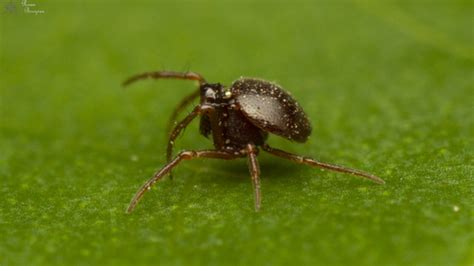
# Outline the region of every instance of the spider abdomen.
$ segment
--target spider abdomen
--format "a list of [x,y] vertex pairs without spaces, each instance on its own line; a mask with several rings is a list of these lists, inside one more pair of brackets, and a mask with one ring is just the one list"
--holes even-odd
[[301,107],[291,96],[291,95],[278,85],[264,80],[249,78],[240,78],[232,84],[231,89],[237,105],[248,120],[256,126],[267,132],[278,135],[297,142],[305,142],[311,133],[311,125],[305,113]]

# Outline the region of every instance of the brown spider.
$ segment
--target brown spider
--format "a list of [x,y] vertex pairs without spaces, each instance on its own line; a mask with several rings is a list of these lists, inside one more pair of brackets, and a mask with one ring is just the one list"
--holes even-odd
[[[345,173],[361,176],[380,184],[385,183],[379,177],[357,170],[317,161],[311,158],[293,154],[271,147],[265,143],[269,132],[297,142],[305,142],[311,133],[311,127],[307,117],[303,110],[295,100],[284,90],[278,85],[264,80],[252,78],[238,78],[228,89],[219,83],[209,83],[199,74],[192,72],[183,73],[168,71],[158,71],[145,73],[133,76],[123,83],[124,87],[138,80],[149,78],[158,79],[178,79],[199,81],[199,89],[184,98],[171,115],[170,126],[181,111],[195,99],[200,96],[200,103],[182,120],[173,129],[170,134],[167,149],[167,164],[161,169],[147,182],[141,187],[132,199],[127,212],[133,211],[135,207],[146,191],[182,161],[197,158],[209,158],[229,160],[238,158],[247,157],[254,190],[255,202],[255,211],[259,210],[261,206],[260,179],[260,170],[257,158],[259,147],[270,154],[299,163]],[[190,150],[182,151],[172,159],[172,151],[174,142],[183,129],[197,116],[200,116],[200,133],[206,137],[212,136],[215,149],[194,151]]]

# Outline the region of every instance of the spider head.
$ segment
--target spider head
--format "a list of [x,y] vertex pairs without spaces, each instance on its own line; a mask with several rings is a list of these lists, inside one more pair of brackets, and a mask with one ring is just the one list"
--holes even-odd
[[206,83],[202,84],[200,88],[201,94],[201,103],[204,104],[222,103],[227,99],[226,95],[228,94],[226,91],[224,86],[219,83],[211,84]]

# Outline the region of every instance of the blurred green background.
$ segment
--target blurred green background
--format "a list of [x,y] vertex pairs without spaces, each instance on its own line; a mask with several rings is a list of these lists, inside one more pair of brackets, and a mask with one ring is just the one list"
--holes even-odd
[[[78,265],[101,264],[216,265],[474,265],[473,138],[474,134],[473,93],[474,42],[473,1],[426,0],[404,1],[146,1],[27,1],[37,5],[30,10],[44,10],[42,14],[26,13],[20,1],[1,1],[0,24],[0,181],[0,265]],[[144,199],[133,214],[125,215],[125,209],[134,193],[165,161],[166,122],[175,105],[196,87],[191,81],[146,81],[124,90],[119,84],[128,76],[147,70],[198,71],[210,81],[228,84],[241,75],[276,81],[292,93],[310,116],[314,130],[308,144],[295,144],[277,137],[270,137],[269,144],[297,153],[375,173],[388,182],[382,186],[357,178],[292,164],[261,153],[263,207],[261,213],[254,213],[252,188],[245,160],[185,162],[174,171],[175,180],[163,179]],[[211,142],[200,135],[195,122],[178,141],[177,149],[211,147]]]

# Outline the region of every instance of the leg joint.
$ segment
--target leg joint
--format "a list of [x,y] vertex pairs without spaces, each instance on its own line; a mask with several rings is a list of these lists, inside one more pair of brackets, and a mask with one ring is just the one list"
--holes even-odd
[[179,153],[178,157],[180,157],[186,160],[189,159],[193,159],[191,158],[197,157],[197,152],[193,151],[183,151]]

